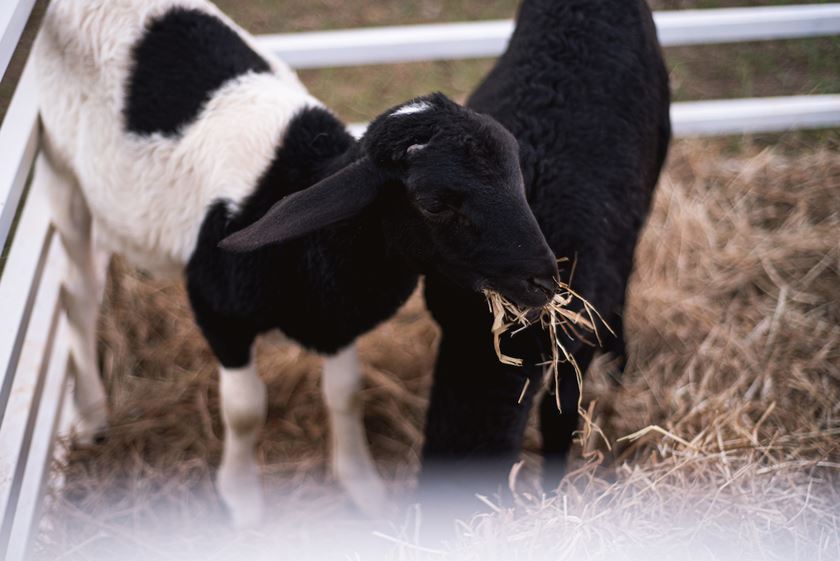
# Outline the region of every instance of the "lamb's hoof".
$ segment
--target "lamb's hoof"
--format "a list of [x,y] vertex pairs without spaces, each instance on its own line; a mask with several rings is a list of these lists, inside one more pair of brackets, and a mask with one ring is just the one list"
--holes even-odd
[[397,510],[396,505],[392,504],[388,499],[383,487],[380,491],[378,485],[372,485],[353,483],[354,491],[350,494],[355,504],[366,517],[373,519],[386,519],[395,514]]
[[108,429],[107,426],[102,428],[86,430],[79,428],[76,429],[76,442],[83,446],[97,446],[105,444],[108,439]]
[[233,527],[239,530],[245,530],[259,526],[263,520],[263,510],[261,505],[257,506],[251,503],[244,501],[224,501]]
[[369,518],[376,519],[387,518],[396,513],[396,506],[389,501],[387,490],[383,481],[375,470],[372,463],[365,463],[361,466],[348,462],[344,464],[334,461],[332,466],[333,472],[358,509]]
[[260,474],[256,466],[250,468],[243,468],[232,470],[220,469],[217,475],[217,488],[219,495],[227,509],[234,527],[238,529],[252,528],[259,525],[263,520],[263,497]]
[[107,441],[109,426],[108,428],[107,415],[104,407],[91,414],[79,417],[75,424],[74,430],[76,437],[76,442],[84,446],[99,445],[103,444]]

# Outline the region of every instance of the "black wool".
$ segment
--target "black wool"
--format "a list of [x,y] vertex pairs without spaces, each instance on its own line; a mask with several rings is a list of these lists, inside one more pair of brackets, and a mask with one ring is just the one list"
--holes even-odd
[[[649,9],[643,0],[523,0],[514,34],[507,50],[468,101],[469,108],[493,117],[517,137],[528,202],[553,253],[577,262],[573,280],[569,264],[564,267],[565,279],[600,311],[618,336],[607,336],[606,349],[624,358],[623,315],[626,288],[640,231],[645,221],[670,139],[668,78]],[[510,355],[527,357],[529,364],[522,369],[504,365],[497,360],[489,333],[491,322],[483,297],[455,286],[436,274],[428,276],[425,287],[427,304],[443,331],[427,422],[422,484],[456,481],[468,495],[478,490],[487,492],[504,480],[519,453],[523,432],[535,394],[541,386],[542,368],[536,365],[547,356],[545,334],[532,328],[503,343]],[[577,408],[578,391],[573,369],[566,364],[560,373],[561,414],[551,393],[546,394],[539,409],[548,484],[553,487],[561,475],[578,421]],[[584,372],[595,353],[591,347],[565,340]],[[531,381],[521,403],[519,398],[527,380]],[[483,473],[488,479],[469,475]]]
[[306,347],[327,354],[333,354],[395,313],[411,294],[418,278],[388,246],[383,236],[376,203],[351,219],[279,245],[271,245],[246,253],[230,253],[217,246],[222,239],[259,219],[276,203],[288,195],[307,188],[356,159],[359,147],[339,121],[320,107],[302,110],[291,122],[279,149],[253,194],[238,212],[230,211],[224,202],[218,202],[205,218],[196,248],[187,266],[188,291],[197,321],[221,363],[227,367],[241,366],[248,362],[251,345],[257,334],[276,329]]
[[197,10],[175,8],[151,22],[143,36],[133,50],[133,67],[126,89],[126,100],[124,112],[126,130],[133,133],[175,135],[183,127],[194,121],[212,94],[227,82],[249,72],[268,73],[270,69],[268,63],[248,46],[236,32],[217,18]]

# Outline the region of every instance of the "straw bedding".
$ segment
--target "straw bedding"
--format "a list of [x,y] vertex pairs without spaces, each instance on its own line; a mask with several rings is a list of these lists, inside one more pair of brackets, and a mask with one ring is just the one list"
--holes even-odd
[[[626,316],[630,361],[619,388],[610,383],[606,360],[596,361],[585,382],[582,405],[607,438],[585,434],[559,495],[541,495],[533,487],[538,439],[532,426],[528,432],[524,464],[512,474],[518,504],[462,524],[453,559],[630,558],[653,549],[669,557],[755,559],[840,558],[840,198],[840,157],[834,149],[780,146],[770,149],[749,143],[734,151],[722,141],[685,141],[676,143],[639,250]],[[147,279],[117,262],[112,267],[100,329],[104,374],[112,405],[113,430],[106,444],[93,448],[69,448],[59,465],[36,546],[38,558],[126,558],[127,550],[143,558],[189,558],[202,543],[219,545],[199,558],[226,558],[236,543],[257,560],[257,544],[271,544],[276,558],[301,558],[313,543],[337,548],[337,558],[357,558],[342,539],[346,532],[372,537],[327,472],[327,428],[318,383],[319,360],[293,347],[269,341],[261,342],[257,361],[270,389],[269,419],[257,451],[267,481],[271,518],[265,529],[242,534],[197,522],[222,512],[211,485],[222,447],[213,358],[195,329],[181,287]],[[366,421],[374,454],[397,497],[408,492],[417,471],[425,405],[438,335],[417,294],[397,317],[363,339]],[[442,553],[416,547],[410,512],[405,527],[380,527],[371,539],[393,559],[440,559]],[[318,529],[317,521],[329,521],[330,533]]]

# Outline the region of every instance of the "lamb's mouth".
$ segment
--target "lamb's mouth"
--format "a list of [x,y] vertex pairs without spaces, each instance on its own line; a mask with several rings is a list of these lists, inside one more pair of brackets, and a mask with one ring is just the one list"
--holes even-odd
[[555,292],[556,282],[552,279],[530,278],[509,278],[505,279],[497,279],[486,283],[485,288],[497,291],[521,309],[541,309],[550,301]]

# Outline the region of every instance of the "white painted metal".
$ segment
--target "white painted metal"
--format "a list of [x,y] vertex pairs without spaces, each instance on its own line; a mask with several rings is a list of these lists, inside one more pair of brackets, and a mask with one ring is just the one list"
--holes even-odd
[[784,39],[833,35],[840,33],[840,3],[821,4],[696,10],[685,10],[658,12],[655,16],[660,42],[665,46],[709,44]]
[[24,561],[29,558],[29,550],[32,539],[36,533],[41,512],[42,500],[49,475],[57,431],[63,414],[67,385],[67,369],[70,348],[68,335],[69,325],[62,314],[58,319],[52,356],[44,354],[48,362],[40,406],[32,433],[32,440],[21,485],[17,506],[11,529],[9,545],[5,557],[6,561]]
[[28,20],[36,0],[4,0],[0,5],[0,79],[2,79]]
[[448,59],[487,57],[496,56],[502,52],[513,29],[512,21],[487,21],[479,22],[384,27],[334,31],[268,35],[258,37],[262,46],[278,55],[292,67],[301,68],[330,67]]
[[31,64],[27,63],[0,130],[0,199],[0,250],[4,247],[37,149],[37,95],[35,75]]
[[[800,96],[683,102],[672,104],[671,113],[674,135],[678,137],[709,136],[766,132],[781,132],[797,129],[812,129],[840,127],[840,95],[811,95]],[[353,135],[360,139],[367,126],[366,122],[350,124],[348,128]]]
[[52,230],[49,220],[50,213],[46,194],[44,190],[33,186],[23,211],[15,240],[11,247],[3,274],[0,279],[0,360],[0,419],[5,419],[6,406],[35,299],[39,280],[45,263],[46,251]]
[[[333,31],[266,35],[259,37],[261,45],[277,54],[294,68],[332,67],[461,58],[494,57],[504,51],[513,29],[513,22],[508,20],[369,28]],[[840,33],[840,3],[786,6],[657,12],[655,16],[660,39],[665,46],[721,43],[832,35]]]
[[[25,474],[29,471],[33,441],[37,441],[34,434],[42,407],[55,409],[60,403],[45,403],[42,398],[46,375],[60,313],[59,301],[63,275],[65,268],[64,253],[56,236],[50,235],[51,243],[50,251],[44,253],[47,258],[42,277],[33,281],[37,296],[14,377],[11,394],[0,427],[0,518],[0,558],[4,558],[6,545],[18,512],[19,499]],[[46,411],[47,416],[53,415],[53,411]]]
[[710,136],[767,132],[779,132],[796,129],[807,129],[840,127],[840,95],[813,95],[784,97],[675,103],[672,107],[672,117],[675,136]]

